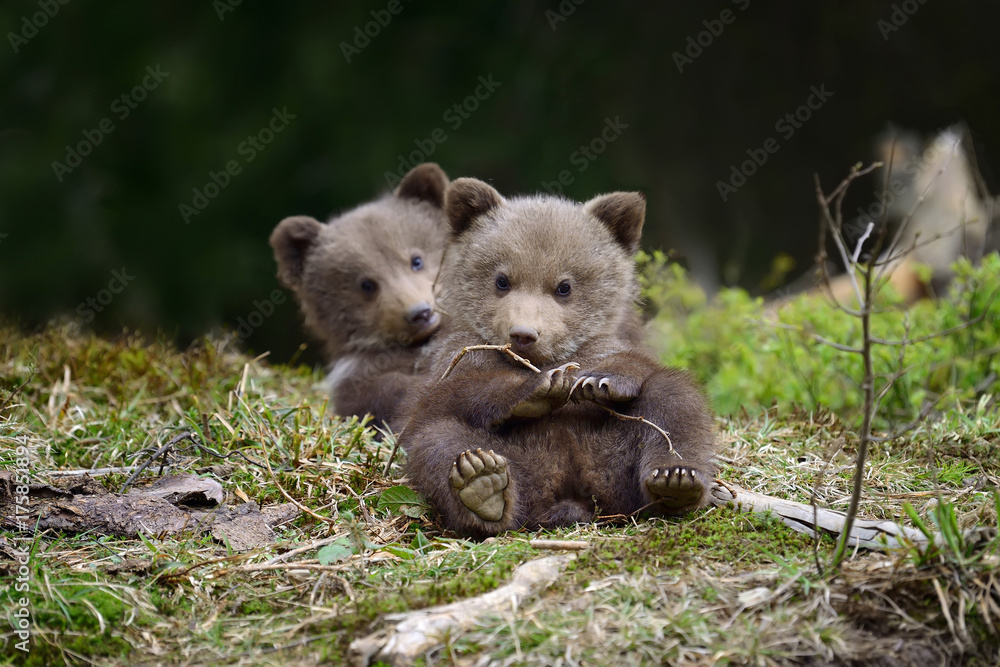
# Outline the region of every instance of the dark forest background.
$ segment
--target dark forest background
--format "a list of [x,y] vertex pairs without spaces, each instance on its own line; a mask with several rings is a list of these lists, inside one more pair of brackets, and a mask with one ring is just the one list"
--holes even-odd
[[[16,0],[0,4],[0,91],[0,317],[31,329],[62,316],[103,332],[163,332],[182,345],[206,331],[235,328],[279,289],[267,237],[280,218],[297,213],[323,217],[374,197],[411,154],[439,162],[452,177],[467,175],[488,179],[503,193],[536,192],[569,171],[565,195],[580,200],[614,189],[642,189],[649,201],[645,246],[674,250],[707,289],[736,284],[760,294],[776,257],[785,254],[796,261],[788,279],[810,270],[818,224],[812,174],[832,187],[855,162],[872,159],[875,138],[892,125],[928,134],[962,120],[969,126],[984,179],[995,193],[999,166],[1000,4],[934,0],[898,2],[765,3],[757,0],[629,3],[587,2],[436,3],[402,0],[343,3],[163,2]],[[245,345],[286,361],[305,339],[293,300],[286,298],[255,328]],[[724,202],[716,185],[771,137],[780,148]],[[788,137],[775,123],[807,102],[813,87],[833,93]],[[233,160],[239,169],[196,216],[181,213],[227,166]],[[621,130],[593,161],[577,151],[600,136],[609,119]],[[281,128],[260,151],[245,141],[268,127],[277,109]],[[849,208],[871,204],[878,182],[855,188]],[[83,305],[103,292],[114,295],[100,313]],[[77,163],[66,151],[89,141],[93,149]]]

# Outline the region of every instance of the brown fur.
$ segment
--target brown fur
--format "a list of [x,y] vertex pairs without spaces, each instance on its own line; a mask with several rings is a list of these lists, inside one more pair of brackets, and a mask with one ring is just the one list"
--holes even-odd
[[[676,514],[704,505],[713,472],[713,423],[700,391],[684,371],[662,367],[642,346],[636,303],[638,292],[632,257],[640,237],[646,203],[638,193],[612,193],[582,204],[544,195],[505,200],[485,182],[459,178],[447,189],[445,206],[453,231],[441,271],[442,303],[450,318],[432,344],[432,379],[416,401],[399,443],[407,451],[410,482],[434,503],[448,529],[480,537],[520,527],[551,527],[593,520],[594,514],[629,514],[658,501],[646,484],[679,465],[690,468],[696,490],[680,502],[660,503],[653,509]],[[468,353],[444,380],[438,380],[457,353],[468,344],[508,344],[545,372],[538,374],[496,351]],[[452,480],[464,470],[483,483],[483,512],[473,512],[458,493],[482,489],[459,489]],[[645,417],[667,430],[681,459],[669,452],[665,439],[646,424],[619,420],[593,403],[597,402],[626,415]],[[507,461],[488,475],[491,464],[498,455]],[[571,287],[567,295],[557,293],[563,282]],[[509,287],[497,287],[500,273]]]
[[[433,291],[447,233],[447,222],[442,207],[448,178],[437,164],[425,163],[411,170],[392,194],[362,205],[324,223],[303,215],[284,219],[269,237],[278,265],[279,280],[294,291],[303,312],[307,329],[324,344],[333,368],[328,378],[334,410],[343,415],[373,414],[376,423],[393,422],[402,395],[414,381],[414,365],[421,348],[440,323]],[[422,266],[416,270],[413,259],[419,256]]]

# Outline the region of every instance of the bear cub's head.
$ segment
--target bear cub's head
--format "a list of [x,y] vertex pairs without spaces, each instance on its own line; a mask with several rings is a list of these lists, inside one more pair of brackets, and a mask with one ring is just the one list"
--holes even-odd
[[332,357],[351,351],[378,349],[396,345],[409,346],[425,341],[441,324],[433,290],[447,236],[447,221],[442,207],[449,178],[437,164],[424,163],[409,171],[393,193],[357,207],[325,223],[304,215],[283,219],[270,236],[281,282],[294,291],[303,311],[307,328],[326,344]]
[[570,361],[583,344],[599,338],[617,338],[624,323],[633,320],[639,291],[632,258],[638,248],[645,212],[645,199],[640,193],[619,192],[598,196],[583,204],[553,196],[539,195],[505,199],[486,182],[463,177],[453,182],[445,194],[445,208],[451,228],[451,237],[441,272],[442,302],[457,329],[473,331],[489,344],[510,344],[515,352],[538,364]]

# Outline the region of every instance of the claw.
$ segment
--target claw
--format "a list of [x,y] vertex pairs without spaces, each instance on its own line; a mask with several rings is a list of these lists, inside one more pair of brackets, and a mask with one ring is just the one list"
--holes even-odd
[[456,463],[456,466],[458,470],[465,479],[471,477],[476,474],[476,470],[469,459],[468,452],[463,452]]
[[484,466],[490,468],[496,467],[496,462],[491,452],[483,452],[480,448],[477,453],[483,462]]
[[705,491],[704,485],[696,470],[685,466],[678,466],[670,468],[653,469],[646,481],[646,488],[667,512],[683,512],[694,508],[700,503]]
[[494,458],[494,465],[497,471],[500,472],[506,470],[506,459],[498,455],[491,449],[488,453],[490,456]]

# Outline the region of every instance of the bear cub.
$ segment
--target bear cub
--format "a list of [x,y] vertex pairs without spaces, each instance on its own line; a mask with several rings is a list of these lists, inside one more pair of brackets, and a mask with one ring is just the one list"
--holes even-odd
[[[407,471],[412,485],[435,505],[446,528],[478,538],[521,527],[544,528],[593,521],[595,514],[628,515],[648,507],[662,514],[679,514],[705,505],[715,469],[713,421],[701,392],[685,371],[661,366],[643,347],[637,306],[639,291],[633,262],[646,212],[642,194],[621,192],[598,196],[583,205],[545,194],[505,199],[494,188],[476,179],[462,178],[450,184],[444,202],[452,233],[440,275],[441,303],[449,318],[431,344],[431,375],[413,405],[399,442],[408,455]],[[492,350],[470,351],[441,379],[462,348],[479,344],[505,345],[542,371],[537,373],[506,354]],[[669,441],[646,423],[619,418],[608,411],[646,419],[668,431]]]
[[323,342],[332,367],[327,379],[334,411],[342,415],[373,415],[375,424],[387,423],[394,428],[401,398],[415,380],[414,367],[423,346],[440,325],[433,289],[447,236],[447,220],[443,210],[444,193],[450,181],[438,164],[424,163],[410,170],[393,193],[359,206],[323,223],[305,215],[282,219],[270,236],[281,282],[295,293],[309,331]]

